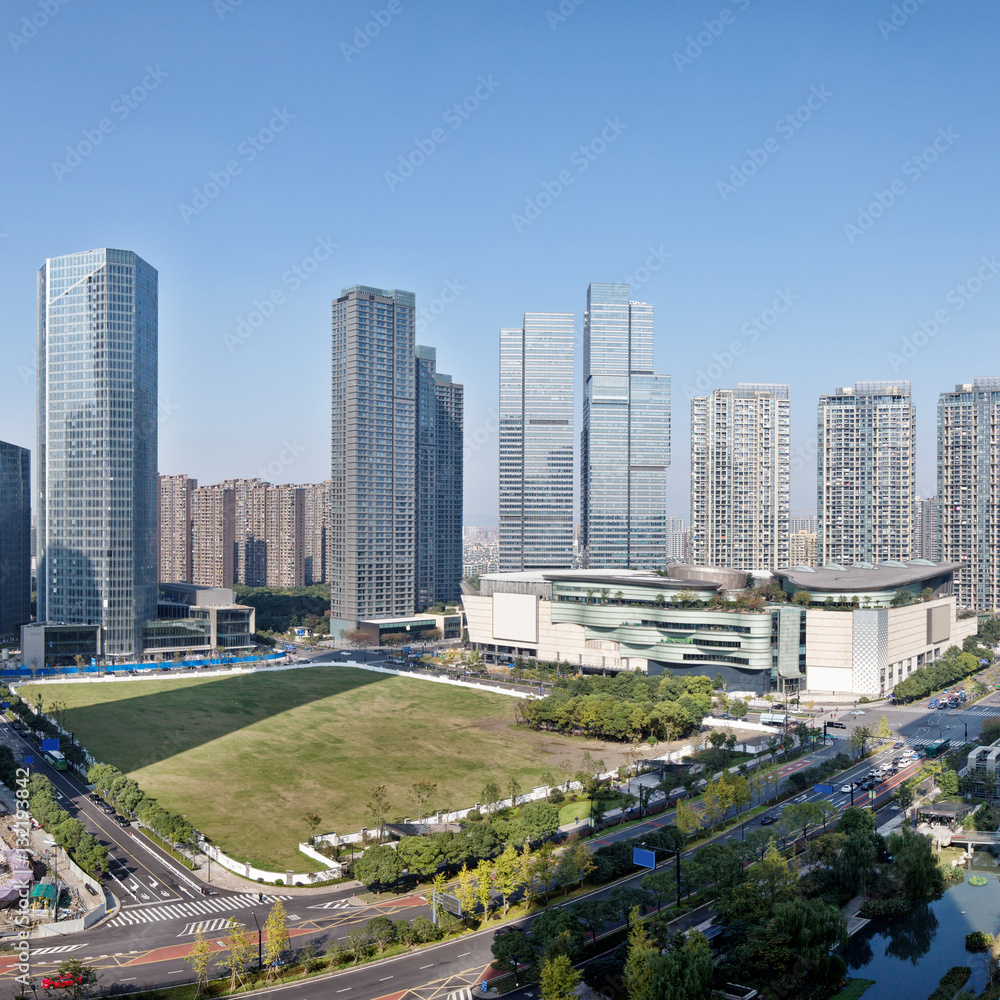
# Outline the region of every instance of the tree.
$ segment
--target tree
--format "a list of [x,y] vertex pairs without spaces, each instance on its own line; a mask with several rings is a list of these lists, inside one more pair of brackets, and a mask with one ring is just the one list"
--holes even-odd
[[551,844],[546,843],[530,856],[531,863],[530,880],[534,894],[541,892],[546,905],[548,901],[550,888],[557,875],[559,860],[556,856]]
[[63,996],[68,997],[72,1000],[81,1000],[91,993],[91,988],[98,983],[98,974],[95,968],[84,964],[80,959],[72,958],[59,963],[58,970],[59,975],[67,974],[80,977],[80,982],[76,983],[65,992],[60,990]]
[[354,926],[348,934],[345,940],[345,951],[350,954],[355,965],[366,957],[371,947],[372,941],[366,927]]
[[610,891],[607,898],[610,905],[614,907],[628,926],[634,912],[642,913],[652,902],[651,894],[645,889],[626,885],[618,885]]
[[495,934],[491,946],[491,950],[494,957],[493,965],[497,969],[514,973],[515,985],[518,980],[518,971],[520,966],[533,964],[536,954],[535,943],[529,935],[520,928],[514,927]]
[[675,821],[678,828],[688,837],[689,837],[701,828],[703,815],[701,811],[684,801],[678,801],[676,808],[676,814]]
[[811,594],[807,591],[803,590],[798,590],[792,595],[791,602],[802,607],[807,607],[810,605],[812,598]]
[[509,844],[499,857],[495,859],[492,871],[494,887],[500,894],[502,898],[504,917],[507,914],[511,897],[524,886],[524,874],[519,855],[515,848]]
[[287,914],[283,903],[280,899],[275,901],[267,917],[264,927],[263,956],[268,978],[280,972],[280,963],[284,954],[289,946],[289,936],[287,928]]
[[540,986],[542,1000],[570,1000],[575,996],[573,992],[580,982],[580,975],[573,966],[571,959],[562,953],[550,958],[545,958],[542,963],[540,974]]
[[196,997],[200,995],[201,987],[208,984],[208,967],[211,956],[211,944],[200,929],[185,960],[190,964],[196,977]]
[[503,792],[499,785],[496,781],[490,780],[481,792],[481,800],[491,816],[498,811],[500,803],[503,799]]
[[916,796],[915,789],[918,779],[912,778],[898,786],[893,796],[893,801],[902,809],[904,822],[906,821],[908,811],[915,801]]
[[545,839],[555,833],[559,826],[559,811],[556,806],[546,801],[538,801],[529,803],[523,807],[521,814],[516,821],[517,829],[522,842],[532,842]]
[[474,914],[476,904],[478,896],[472,873],[464,863],[458,874],[458,882],[455,893],[460,905],[463,921],[468,925],[468,918]]
[[322,821],[321,817],[315,812],[306,813],[305,819],[310,831],[310,838],[314,837],[316,829],[318,828]]
[[854,727],[848,739],[849,745],[858,752],[858,757],[864,757],[867,743],[871,740],[873,735],[870,727],[863,725]]
[[377,842],[381,843],[382,835],[383,819],[386,813],[391,807],[388,802],[386,784],[369,786],[370,799],[368,808],[375,826]]
[[676,890],[676,873],[672,870],[651,871],[641,879],[640,886],[655,898],[658,912],[664,899],[670,899]]
[[886,846],[893,858],[891,873],[899,885],[904,896],[914,901],[935,896],[943,891],[944,879],[941,868],[936,862],[930,840],[904,825],[887,838]]
[[887,716],[883,714],[872,735],[874,739],[885,740],[893,740],[895,736],[890,727],[887,721]]
[[532,935],[546,957],[552,957],[558,954],[563,954],[571,958],[578,954],[586,945],[586,935],[574,912],[570,908],[554,907],[547,909],[535,919],[531,926]]
[[374,846],[366,850],[354,863],[353,870],[354,876],[370,888],[374,888],[378,895],[385,886],[397,881],[402,871],[402,863],[396,851],[387,846]]
[[397,926],[388,916],[380,915],[369,920],[366,927],[369,936],[376,946],[380,955],[397,939]]
[[624,970],[624,978],[627,997],[631,1000],[654,1000],[653,982],[655,961],[657,952],[650,940],[645,926],[641,920],[638,908],[631,916],[628,940],[628,953]]
[[741,699],[733,699],[729,705],[730,714],[737,719],[741,719],[747,714],[748,708],[747,702]]
[[426,809],[427,805],[437,788],[437,784],[427,779],[423,779],[412,785],[412,791],[416,802],[418,819],[423,818],[426,814]]
[[511,807],[515,807],[518,803],[518,798],[520,797],[522,789],[520,783],[514,775],[508,777],[507,789]]
[[592,936],[593,942],[596,946],[597,933],[615,916],[615,908],[605,899],[590,898],[577,901],[571,904],[569,908]]
[[483,910],[483,923],[486,923],[490,916],[492,866],[488,861],[482,860],[476,868],[478,901]]
[[824,821],[824,811],[820,808],[819,803],[805,801],[800,803],[791,803],[782,810],[782,818],[791,828],[802,831],[802,836],[806,843],[806,850],[808,859],[808,831]]
[[231,975],[230,991],[235,992],[238,984],[243,984],[245,975],[253,960],[256,949],[256,943],[253,935],[249,933],[243,924],[231,917],[228,924],[227,931],[229,949],[226,957],[222,959],[220,963],[223,968],[228,969]]

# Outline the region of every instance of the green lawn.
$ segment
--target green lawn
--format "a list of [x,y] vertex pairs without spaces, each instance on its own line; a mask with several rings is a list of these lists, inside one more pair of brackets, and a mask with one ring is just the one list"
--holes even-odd
[[[372,823],[367,807],[369,785],[387,784],[391,819],[416,816],[412,785],[425,777],[438,784],[431,808],[470,807],[491,778],[502,785],[514,774],[526,792],[568,757],[577,765],[586,749],[603,753],[611,767],[618,764],[605,744],[513,730],[513,699],[504,696],[338,666],[203,679],[185,678],[39,686],[47,712],[61,702],[63,723],[98,758],[125,770],[167,807],[182,814],[230,855],[272,870],[305,870],[311,864],[295,847],[309,832],[304,815],[314,811],[322,817],[321,831],[353,832]],[[21,695],[31,697],[33,689],[21,687]]]

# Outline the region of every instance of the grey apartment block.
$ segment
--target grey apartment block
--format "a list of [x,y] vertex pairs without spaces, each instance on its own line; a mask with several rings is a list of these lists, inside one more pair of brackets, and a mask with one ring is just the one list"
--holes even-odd
[[130,655],[141,651],[141,624],[156,615],[158,490],[157,475],[157,271],[132,251],[101,249],[48,259],[38,274],[38,620],[100,625],[105,649],[110,656]]
[[327,554],[330,510],[330,481],[315,484],[307,484],[302,487],[304,492],[303,510],[304,522],[304,541],[303,546],[304,578],[307,585],[327,582]]
[[413,293],[358,285],[346,288],[332,304],[332,440],[329,575],[331,583],[331,628],[354,628],[359,620],[412,615],[416,604],[416,360],[414,350],[415,301]]
[[500,569],[505,572],[552,568],[570,568],[573,563],[573,524],[574,375],[575,353],[574,315],[570,313],[525,312],[521,327],[500,330],[499,547]]
[[789,566],[790,403],[788,385],[738,384],[736,390],[718,389],[708,396],[694,397],[691,402],[691,557],[693,564],[748,570],[770,570]]
[[30,450],[10,443],[0,442],[0,641],[18,640],[20,633],[20,626],[30,622]]
[[956,604],[961,608],[991,610],[1000,606],[1000,559],[998,555],[998,530],[1000,526],[1000,485],[997,480],[1000,463],[1000,377],[984,377],[955,387],[955,391],[940,394],[938,407],[938,498],[922,502],[923,539],[931,535],[929,521],[938,514],[937,530],[941,559],[962,563],[955,575]]
[[230,587],[234,583],[236,542],[235,490],[227,485],[200,486],[192,491],[192,584],[206,587]]
[[158,580],[164,582],[192,582],[192,492],[198,482],[184,475],[159,475],[158,480],[159,513],[158,518],[159,546],[159,559]]
[[818,525],[818,560],[821,565],[905,561],[913,558],[915,482],[915,415],[910,382],[860,382],[819,398],[817,435]]
[[583,427],[581,435],[581,544],[588,567],[654,569],[663,567],[666,548],[666,471],[670,463],[670,377],[653,372],[653,306],[630,300],[629,284],[593,283],[588,287],[583,346]]
[[450,375],[435,373],[434,378],[435,417],[437,445],[435,458],[436,480],[434,530],[435,548],[435,573],[434,604],[460,599],[463,560],[464,436],[464,386],[453,381]]

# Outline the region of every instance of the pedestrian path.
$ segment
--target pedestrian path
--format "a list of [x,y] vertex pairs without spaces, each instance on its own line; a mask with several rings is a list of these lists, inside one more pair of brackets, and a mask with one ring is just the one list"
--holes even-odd
[[350,900],[343,899],[345,900],[334,900],[321,904],[316,904],[306,907],[309,909],[319,909],[328,910],[346,908],[353,905]]
[[87,946],[84,944],[74,944],[72,945],[66,945],[38,948],[32,947],[30,952],[32,957],[43,955],[69,953]]
[[[131,909],[123,909],[120,914],[109,921],[108,926],[115,927],[180,919],[216,913],[232,914],[235,910],[259,905],[259,897],[255,892],[232,896],[211,897],[183,903],[150,905]],[[264,903],[271,903],[277,899],[288,900],[293,896],[264,896]]]
[[472,1000],[472,987],[467,987],[465,988],[448,994],[446,1000]]

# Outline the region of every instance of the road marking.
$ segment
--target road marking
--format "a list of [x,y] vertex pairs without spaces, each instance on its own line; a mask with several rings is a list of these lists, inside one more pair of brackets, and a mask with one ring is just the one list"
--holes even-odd
[[136,977],[132,977],[120,980],[120,982],[124,982],[135,981]]
[[342,989],[335,991],[338,993],[346,992],[351,990],[353,988],[344,988],[346,989]]
[[433,962],[431,965],[427,965],[422,967],[420,967],[419,971],[423,971],[424,970],[433,967]]
[[166,973],[172,975],[175,974],[180,974],[186,971],[187,970],[177,970],[173,971]]
[[393,978],[393,976],[388,976],[390,977],[384,977],[379,980],[379,982],[387,981]]
[[459,955],[456,957],[460,958],[469,956],[472,952],[467,952]]

